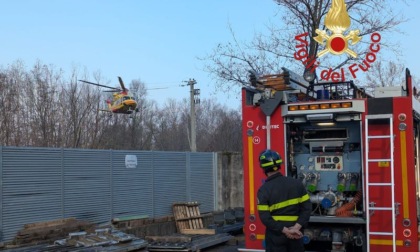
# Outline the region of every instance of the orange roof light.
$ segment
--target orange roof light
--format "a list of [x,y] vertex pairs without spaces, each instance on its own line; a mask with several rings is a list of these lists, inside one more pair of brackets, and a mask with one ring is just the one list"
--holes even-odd
[[342,102],[340,103],[330,103],[312,104],[292,105],[291,104],[288,108],[289,111],[308,110],[327,109],[331,109],[348,108],[352,108],[352,102]]
[[290,111],[294,111],[298,110],[298,106],[296,105],[291,105],[293,106],[289,106],[288,109]]
[[351,108],[352,107],[352,103],[350,102],[344,102],[346,103],[341,103],[341,106],[344,108]]
[[309,106],[307,105],[300,105],[299,108],[299,110],[308,110],[309,108]]
[[329,109],[330,108],[330,104],[328,103],[322,103],[324,104],[320,104],[320,108],[323,109]]
[[318,108],[320,107],[319,104],[312,104],[308,107],[312,110],[320,109]]

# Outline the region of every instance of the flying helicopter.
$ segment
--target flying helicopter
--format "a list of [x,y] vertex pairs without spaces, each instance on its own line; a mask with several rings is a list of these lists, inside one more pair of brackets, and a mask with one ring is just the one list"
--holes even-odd
[[97,83],[90,82],[85,80],[78,80],[88,84],[106,88],[111,89],[103,92],[112,92],[113,94],[112,100],[105,100],[108,105],[108,109],[101,109],[101,111],[123,114],[131,114],[134,112],[138,112],[137,103],[133,96],[125,86],[122,78],[118,76],[119,83],[122,88],[117,88],[104,85]]

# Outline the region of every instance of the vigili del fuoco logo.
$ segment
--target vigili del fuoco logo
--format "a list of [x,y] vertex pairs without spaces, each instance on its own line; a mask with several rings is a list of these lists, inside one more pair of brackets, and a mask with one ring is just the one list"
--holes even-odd
[[[327,30],[316,29],[316,35],[313,39],[325,49],[318,52],[316,57],[309,57],[307,51],[308,43],[305,38],[308,36],[308,32],[295,36],[296,43],[296,51],[294,54],[294,59],[301,61],[305,65],[305,70],[314,73],[320,62],[316,60],[328,54],[339,55],[345,54],[352,58],[357,59],[358,55],[352,48],[355,45],[363,38],[359,36],[359,30],[348,30],[350,26],[351,22],[344,0],[333,0],[332,5],[325,17],[325,25]],[[322,80],[326,81],[330,80],[334,82],[345,81],[345,77],[346,73],[350,73],[353,78],[357,78],[357,72],[360,70],[364,72],[368,71],[372,63],[376,61],[376,55],[380,49],[380,43],[381,37],[379,33],[375,32],[370,35],[370,42],[369,51],[361,62],[352,64],[345,68],[343,67],[334,71],[332,67],[321,71],[320,76]]]

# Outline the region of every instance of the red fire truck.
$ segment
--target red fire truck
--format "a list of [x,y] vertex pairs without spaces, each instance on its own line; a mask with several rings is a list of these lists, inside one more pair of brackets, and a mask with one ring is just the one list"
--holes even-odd
[[283,159],[282,174],[302,181],[308,192],[313,207],[309,224],[304,230],[303,240],[306,251],[317,251],[416,252],[420,251],[418,226],[419,208],[419,194],[420,104],[417,90],[412,84],[410,72],[406,69],[406,80],[403,86],[377,88],[369,95],[350,81],[309,83],[300,76],[283,67],[283,73],[275,75],[268,75],[252,78],[251,85],[242,89],[245,220],[244,229],[246,247],[238,251],[264,251],[265,228],[259,219],[256,203],[256,195],[258,188],[265,182],[265,176],[258,162],[258,155],[265,149],[272,149],[279,152]]

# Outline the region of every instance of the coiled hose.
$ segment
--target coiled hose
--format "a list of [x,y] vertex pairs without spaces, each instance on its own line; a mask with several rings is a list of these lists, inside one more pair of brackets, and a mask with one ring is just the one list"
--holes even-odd
[[354,211],[356,206],[362,198],[362,191],[358,191],[351,201],[347,203],[346,203],[336,210],[336,216],[339,217],[349,217],[353,216],[353,209]]

